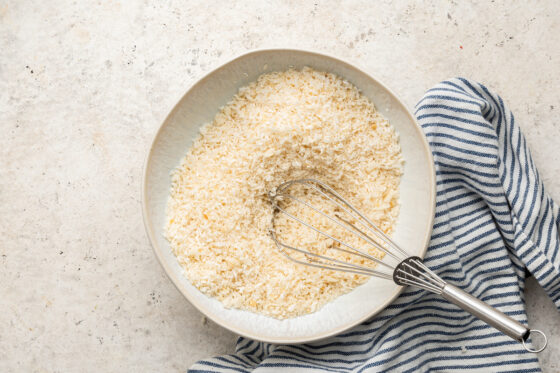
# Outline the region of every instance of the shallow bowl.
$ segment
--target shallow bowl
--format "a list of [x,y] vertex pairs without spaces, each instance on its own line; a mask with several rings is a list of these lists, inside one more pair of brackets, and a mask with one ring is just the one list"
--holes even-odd
[[403,289],[389,280],[373,278],[363,285],[329,303],[315,313],[284,320],[279,320],[247,311],[226,308],[217,300],[206,296],[188,282],[164,235],[166,201],[169,195],[172,170],[179,165],[203,124],[212,121],[219,108],[231,100],[239,88],[255,80],[264,73],[308,66],[318,70],[334,73],[354,84],[374,103],[376,107],[390,122],[399,134],[405,165],[400,187],[401,208],[393,239],[411,255],[423,257],[430,239],[435,207],[435,175],[432,157],[426,140],[413,115],[391,90],[369,74],[342,60],[322,54],[299,50],[275,49],[254,51],[238,57],[207,74],[190,88],[175,106],[156,133],[145,163],[142,191],[142,201],[145,226],[155,253],[164,269],[177,288],[192,304],[213,321],[237,334],[254,339],[274,343],[301,343],[322,339],[344,331],[379,313],[397,297]]

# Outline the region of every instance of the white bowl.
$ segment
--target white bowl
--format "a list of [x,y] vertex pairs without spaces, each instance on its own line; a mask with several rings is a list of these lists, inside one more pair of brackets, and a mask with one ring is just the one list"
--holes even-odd
[[298,50],[275,49],[255,51],[240,56],[209,73],[190,88],[177,104],[162,124],[154,138],[145,164],[142,197],[145,226],[155,252],[161,264],[176,287],[192,304],[213,321],[237,334],[254,339],[274,343],[300,343],[313,341],[337,334],[354,326],[378,313],[393,301],[402,291],[401,287],[388,280],[373,278],[363,285],[329,303],[315,313],[284,320],[278,320],[251,312],[226,308],[217,300],[206,296],[189,283],[164,237],[165,210],[170,188],[170,172],[177,167],[191,145],[201,125],[212,121],[219,108],[227,103],[241,87],[257,79],[262,73],[285,70],[292,67],[299,69],[306,66],[322,71],[332,72],[354,84],[369,98],[400,134],[400,141],[405,162],[404,173],[400,187],[401,209],[393,239],[412,255],[423,257],[430,239],[435,207],[435,175],[432,157],[426,141],[413,115],[391,91],[377,80],[359,69],[336,58],[317,53]]

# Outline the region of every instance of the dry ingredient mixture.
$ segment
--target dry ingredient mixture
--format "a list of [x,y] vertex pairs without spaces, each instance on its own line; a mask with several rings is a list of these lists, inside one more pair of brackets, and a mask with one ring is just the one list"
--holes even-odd
[[[373,104],[350,83],[332,74],[305,68],[261,75],[258,80],[240,89],[230,102],[219,111],[213,121],[202,128],[199,137],[188,151],[180,166],[172,173],[172,188],[167,207],[166,237],[191,283],[207,295],[218,299],[227,307],[243,309],[282,319],[314,312],[326,303],[367,281],[368,277],[298,265],[280,254],[268,233],[271,227],[272,207],[266,194],[284,181],[309,177],[321,180],[333,187],[387,233],[392,232],[399,211],[398,189],[403,163],[398,136],[388,121],[377,112]],[[301,225],[278,221],[279,231],[293,243],[313,247],[316,251],[347,260],[343,255],[332,250],[332,246]],[[370,248],[369,253],[381,258],[382,254]]]

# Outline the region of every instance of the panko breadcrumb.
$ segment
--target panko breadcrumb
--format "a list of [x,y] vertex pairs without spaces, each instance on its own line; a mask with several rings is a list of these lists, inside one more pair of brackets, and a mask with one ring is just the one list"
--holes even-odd
[[[273,210],[266,193],[289,179],[316,178],[335,188],[385,232],[391,234],[398,215],[398,189],[403,167],[403,161],[397,134],[385,118],[377,112],[373,104],[350,83],[333,74],[304,68],[261,75],[258,80],[240,89],[230,102],[219,111],[212,122],[203,126],[198,137],[188,151],[180,166],[173,172],[171,193],[167,206],[166,238],[190,282],[205,294],[218,299],[227,307],[247,310],[282,319],[314,312],[326,303],[365,282],[368,277],[299,265],[284,257],[278,250],[269,235]],[[312,245],[316,235],[297,224],[284,224],[281,234],[293,241]],[[378,258],[383,256],[371,250]]]

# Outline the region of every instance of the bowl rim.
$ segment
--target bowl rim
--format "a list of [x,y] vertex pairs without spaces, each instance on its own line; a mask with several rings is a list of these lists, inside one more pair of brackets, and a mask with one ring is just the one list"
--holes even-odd
[[374,311],[359,319],[351,321],[334,329],[307,337],[268,337],[255,334],[239,329],[236,325],[231,325],[216,314],[210,312],[195,299],[182,289],[181,279],[176,276],[163,257],[163,250],[157,243],[153,226],[148,214],[147,191],[147,173],[154,149],[154,145],[161,134],[164,126],[172,115],[177,111],[181,102],[192,90],[218,71],[231,63],[255,54],[275,52],[286,53],[304,53],[327,58],[346,65],[367,76],[378,84],[402,106],[413,123],[416,130],[422,140],[423,149],[427,156],[429,161],[428,167],[431,172],[430,197],[429,229],[425,233],[421,253],[417,256],[424,258],[430,241],[435,215],[436,179],[433,157],[426,138],[421,129],[415,117],[404,102],[390,89],[385,84],[368,72],[358,64],[331,55],[327,53],[307,49],[287,48],[265,48],[250,50],[235,57],[212,69],[191,85],[175,104],[159,126],[151,141],[148,152],[144,161],[142,177],[141,200],[144,226],[153,250],[164,271],[175,287],[197,310],[220,326],[238,335],[251,339],[263,342],[279,344],[293,344],[315,342],[341,333],[371,318],[381,312],[389,305],[403,292],[405,287],[400,287],[381,305]]

